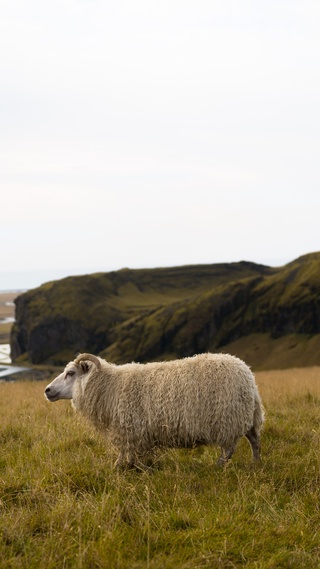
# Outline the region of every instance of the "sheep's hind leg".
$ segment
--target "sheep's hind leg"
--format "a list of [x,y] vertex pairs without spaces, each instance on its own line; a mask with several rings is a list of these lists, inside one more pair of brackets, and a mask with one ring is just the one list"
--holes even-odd
[[218,460],[217,459],[217,464],[218,466],[222,466],[226,465],[231,458],[234,453],[235,449],[235,445],[232,446],[227,448],[222,448],[222,451],[220,456]]
[[254,461],[259,461],[260,459],[260,449],[261,451],[260,442],[260,437],[259,433],[256,429],[254,425],[245,435],[248,440],[250,443],[252,451],[252,453]]

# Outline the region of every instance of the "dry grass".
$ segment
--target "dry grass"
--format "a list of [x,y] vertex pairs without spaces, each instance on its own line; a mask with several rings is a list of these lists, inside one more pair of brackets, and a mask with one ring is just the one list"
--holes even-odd
[[320,367],[316,366],[305,368],[296,368],[280,370],[260,371],[255,374],[261,395],[266,405],[272,405],[279,404],[287,405],[289,401],[298,397],[303,397],[309,394],[320,399]]
[[263,465],[253,467],[250,463],[249,445],[243,439],[229,467],[221,470],[214,465],[219,451],[206,447],[191,450],[172,450],[160,452],[154,469],[141,473],[131,471],[117,472],[113,469],[114,451],[106,447],[103,440],[75,415],[67,402],[50,404],[43,399],[43,382],[1,383],[0,412],[0,569],[106,568],[133,569],[195,569],[204,567],[265,569],[282,568],[319,568],[320,561],[320,368],[258,372],[257,379],[267,412],[267,419],[263,435]]

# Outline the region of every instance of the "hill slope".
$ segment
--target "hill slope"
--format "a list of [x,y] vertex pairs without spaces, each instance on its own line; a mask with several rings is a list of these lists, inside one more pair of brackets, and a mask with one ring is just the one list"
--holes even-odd
[[[315,349],[320,331],[320,253],[314,253],[300,258],[280,268],[272,268],[247,262],[141,270],[125,270],[69,278],[45,284],[16,298],[16,322],[12,330],[11,343],[13,359],[26,359],[33,363],[47,362],[62,365],[80,351],[89,351],[100,354],[115,363],[181,357],[209,350],[233,352],[242,357],[245,351],[249,363],[254,360],[255,367],[270,367],[266,354],[271,354],[275,343],[286,348],[276,367],[286,367],[288,356],[295,354],[295,365],[299,365],[299,350],[290,351],[289,345],[306,345],[301,355],[307,351],[306,342],[312,341]],[[320,363],[319,349],[309,365]],[[290,336],[288,347],[282,340]]]

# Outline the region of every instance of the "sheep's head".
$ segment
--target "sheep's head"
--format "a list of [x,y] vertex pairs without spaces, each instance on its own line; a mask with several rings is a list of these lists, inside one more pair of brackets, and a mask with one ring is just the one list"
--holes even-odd
[[48,385],[45,390],[45,396],[51,403],[63,399],[72,399],[75,382],[88,374],[94,364],[99,369],[101,369],[101,362],[97,357],[91,354],[81,354],[73,361],[68,363],[63,372]]

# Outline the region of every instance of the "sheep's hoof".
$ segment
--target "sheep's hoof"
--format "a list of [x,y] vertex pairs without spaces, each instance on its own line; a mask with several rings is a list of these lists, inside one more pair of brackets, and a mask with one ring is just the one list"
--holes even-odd
[[132,462],[124,460],[120,460],[118,459],[115,464],[115,468],[118,470],[129,470],[144,471],[148,469],[149,468],[142,463]]
[[218,467],[227,467],[230,463],[230,458],[232,457],[221,455],[223,456],[220,456],[216,463]]
[[261,459],[262,458],[256,458],[251,461],[251,468],[254,469],[258,469],[262,467],[263,467],[263,463]]
[[135,464],[130,467],[138,472],[144,472],[152,470],[151,468],[144,464],[140,463],[138,465],[137,463]]

